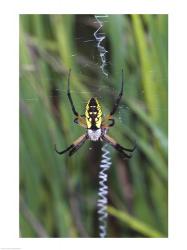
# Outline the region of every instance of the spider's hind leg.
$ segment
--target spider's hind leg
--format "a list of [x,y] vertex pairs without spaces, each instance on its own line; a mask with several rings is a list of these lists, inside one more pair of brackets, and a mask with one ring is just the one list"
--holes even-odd
[[114,104],[112,111],[111,110],[110,115],[114,115],[116,111],[117,110],[121,100],[123,94],[124,82],[123,69],[122,70],[122,76],[121,89],[119,94]]
[[72,99],[70,91],[70,79],[71,69],[69,70],[68,79],[68,86],[67,93],[68,97],[72,110],[72,111],[76,117],[77,116],[79,115],[78,112],[77,112]]
[[[103,118],[102,123],[102,127],[105,128],[113,127],[115,123],[115,121],[112,117],[111,115],[107,115]],[[109,120],[110,122],[108,125]]]
[[86,122],[85,117],[81,115],[82,116],[79,116],[74,119],[74,123],[75,123],[85,128],[87,128],[87,126]]

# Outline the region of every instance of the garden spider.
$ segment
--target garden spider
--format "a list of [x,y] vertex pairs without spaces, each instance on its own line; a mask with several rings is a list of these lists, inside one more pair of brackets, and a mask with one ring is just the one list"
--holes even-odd
[[109,114],[104,117],[102,112],[101,107],[97,99],[98,98],[93,97],[89,100],[86,106],[85,114],[83,115],[78,115],[80,114],[76,111],[70,92],[70,77],[71,69],[69,70],[68,79],[68,88],[67,93],[72,110],[75,116],[74,122],[87,129],[86,133],[73,142],[69,147],[62,151],[58,151],[55,144],[55,150],[58,154],[62,154],[69,151],[69,156],[71,156],[83,145],[86,140],[96,141],[100,140],[105,142],[109,144],[126,157],[124,158],[131,158],[133,154],[129,154],[126,152],[131,152],[131,153],[135,150],[136,146],[136,145],[131,149],[126,148],[117,143],[114,139],[107,135],[108,129],[113,126],[114,126],[115,122],[113,118],[112,117],[115,113],[119,105],[123,92],[123,87],[124,83],[123,76],[123,69],[122,72],[122,81],[121,90],[118,97],[115,102],[112,110]]

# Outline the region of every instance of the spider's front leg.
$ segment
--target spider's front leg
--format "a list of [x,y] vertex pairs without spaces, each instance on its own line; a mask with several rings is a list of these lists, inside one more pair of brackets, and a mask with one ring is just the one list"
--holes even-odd
[[54,148],[56,152],[57,153],[61,155],[62,154],[68,151],[74,147],[74,145],[72,144],[67,148],[66,149],[62,151],[58,151],[56,147],[56,143],[54,146]]
[[83,134],[85,135],[80,136],[78,139],[73,142],[74,143],[69,146],[69,147],[62,151],[58,151],[56,147],[56,144],[55,146],[55,150],[58,154],[62,154],[69,151],[69,156],[72,156],[84,143],[88,138],[87,134]]
[[113,147],[119,152],[123,154],[127,159],[128,157],[128,159],[132,157],[132,154],[129,154],[125,152],[125,151],[133,153],[136,148],[136,143],[132,149],[129,149],[124,147],[119,144],[112,138],[106,134],[103,134],[102,138],[103,140],[104,141],[108,143]]

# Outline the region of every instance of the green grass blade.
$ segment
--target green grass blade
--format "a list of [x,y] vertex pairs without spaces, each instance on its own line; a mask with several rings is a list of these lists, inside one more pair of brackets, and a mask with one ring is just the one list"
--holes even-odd
[[136,218],[135,218],[127,213],[123,211],[123,212],[116,209],[110,206],[108,209],[109,214],[110,214],[118,219],[122,222],[129,226],[131,228],[135,230],[143,235],[147,237],[160,237],[166,237],[160,232],[159,232],[150,226],[142,222]]

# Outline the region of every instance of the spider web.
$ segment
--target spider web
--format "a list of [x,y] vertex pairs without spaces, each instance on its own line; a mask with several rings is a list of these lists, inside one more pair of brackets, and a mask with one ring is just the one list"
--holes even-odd
[[[74,84],[75,83],[71,82],[71,90],[72,98],[75,99],[75,106],[78,106],[80,109],[80,113],[84,113],[85,106],[88,100],[86,96],[93,97],[91,96],[97,97],[101,104],[101,106],[106,106],[103,109],[103,113],[105,114],[109,113],[112,108],[112,106],[119,93],[120,89],[113,89],[111,82],[111,75],[107,71],[107,65],[112,65],[112,62],[105,57],[108,52],[101,44],[103,41],[103,33],[95,33],[93,34],[89,34],[85,37],[75,36],[75,40],[78,41],[77,44],[78,48],[83,46],[88,48],[92,47],[93,49],[88,57],[82,56],[75,54],[69,56],[76,58],[77,63],[81,61],[81,69],[77,72],[82,78],[87,77],[87,71],[94,67],[94,74],[100,74],[99,81],[98,81],[93,78],[88,81],[84,81],[87,91],[75,88]],[[36,48],[34,42],[33,44],[32,39],[28,38],[28,45],[32,59],[33,58],[31,65],[20,65],[20,81],[25,80],[29,85],[29,79],[33,76],[37,80],[37,75],[38,75],[44,87],[48,81],[52,88],[45,92],[45,97],[49,99],[49,101],[58,96],[61,101],[62,99],[64,103],[68,105],[67,92],[67,74],[66,70],[60,61],[59,57],[48,52],[41,48],[40,49]],[[33,94],[32,86],[30,86],[31,91],[27,96],[20,94],[21,102],[25,103],[27,106],[32,105],[40,100],[39,94]],[[40,75],[40,69],[36,63],[37,59],[43,61],[53,71],[55,76],[46,77]],[[129,112],[127,105],[121,103],[117,111],[116,112],[115,116],[121,123],[125,112]],[[98,45],[96,45],[97,39],[100,44],[99,54],[97,50]],[[81,96],[82,98],[76,103],[76,96]],[[105,105],[110,96],[110,105]],[[92,20],[94,25],[97,21]],[[99,29],[95,30],[99,32]],[[106,20],[102,22],[107,22]],[[73,75],[73,68],[72,73]],[[20,90],[21,93],[21,87]]]
[[[88,100],[88,96],[90,97],[94,96],[98,98],[103,108],[103,113],[106,114],[112,109],[112,106],[119,93],[120,87],[120,83],[116,83],[119,88],[114,88],[112,76],[109,69],[114,65],[111,59],[110,46],[107,37],[104,40],[104,34],[102,30],[103,25],[109,21],[108,16],[104,15],[96,16],[96,20],[93,16],[87,15],[77,15],[75,26],[74,40],[76,45],[76,51],[72,51],[70,57],[74,58],[76,65],[80,65],[77,73],[83,81],[82,83],[87,91],[76,88],[73,81],[71,85],[71,91],[73,99],[75,99],[75,105],[80,109],[80,113],[84,113],[85,105]],[[51,88],[44,95],[50,100],[57,97],[61,100],[68,106],[67,91],[67,70],[62,63],[59,56],[46,50],[43,48],[38,48],[34,40],[28,34],[27,38],[27,42],[31,58],[31,65],[20,65],[20,80],[25,79],[26,82],[32,74],[37,82],[37,75],[40,75],[40,69],[37,64],[37,60],[43,61],[50,70],[50,76],[40,76],[43,86],[45,87],[45,82],[50,82]],[[120,123],[125,123],[127,117],[131,115],[132,112],[124,101],[125,101],[125,96],[129,95],[131,89],[133,84],[133,78],[131,82],[125,77],[125,81],[123,101],[120,104],[115,114],[116,121]],[[39,101],[39,96],[31,91],[28,95],[20,95],[22,104],[28,106],[33,104]],[[137,95],[139,100],[144,99],[144,92],[140,86]],[[76,100],[76,96],[81,96],[77,102]],[[100,22],[100,26],[98,26],[98,21]],[[121,73],[119,68],[119,70],[119,76]],[[100,46],[98,52],[98,45]],[[72,70],[72,75],[73,74],[73,67]]]
[[[72,76],[77,74],[82,80],[83,88],[77,88],[75,82],[71,80],[71,92],[77,111],[83,114],[88,98],[93,96],[98,98],[105,115],[110,112],[120,90],[120,81],[118,84],[119,88],[114,88],[112,76],[110,70],[113,65],[111,58],[111,52],[109,44],[107,42],[107,37],[103,38],[104,33],[99,29],[97,21],[93,16],[85,16],[82,21],[78,20],[76,24],[76,31],[74,35],[74,39],[77,51],[73,51],[69,56],[75,60],[76,65],[80,66],[75,74],[72,67]],[[59,107],[62,103],[67,107],[67,111],[72,118],[72,128],[74,125],[73,120],[74,116],[71,109],[67,96],[67,71],[60,59],[59,55],[47,51],[43,48],[38,48],[32,39],[28,35],[27,42],[31,57],[31,63],[28,65],[21,65],[20,70],[20,80],[25,82],[29,85],[32,77],[41,83],[41,91],[45,92],[42,95],[47,99],[49,103],[57,99],[59,100]],[[125,75],[125,80],[123,101],[120,104],[114,116],[117,128],[119,122],[122,125],[126,124],[128,117],[131,116],[132,112],[125,101],[125,96],[130,95],[131,85]],[[33,91],[33,86],[30,86],[31,91],[23,94],[20,87],[21,111],[29,113],[27,108],[35,105],[38,106],[42,100],[39,91]],[[42,61],[50,70],[50,76],[45,76],[41,75],[40,66],[37,62],[39,60],[42,65]],[[139,99],[144,99],[144,93],[140,86],[138,93]],[[102,18],[102,24],[107,23],[108,19],[107,16]],[[90,28],[83,32],[83,28],[86,24],[90,24]],[[106,49],[101,48],[99,52],[98,50],[97,38],[100,42],[100,45]],[[44,90],[47,84],[52,87],[46,90]],[[97,30],[102,33],[99,35],[93,33],[97,31]],[[94,150],[91,146],[89,150]],[[119,75],[121,74],[119,68]]]

